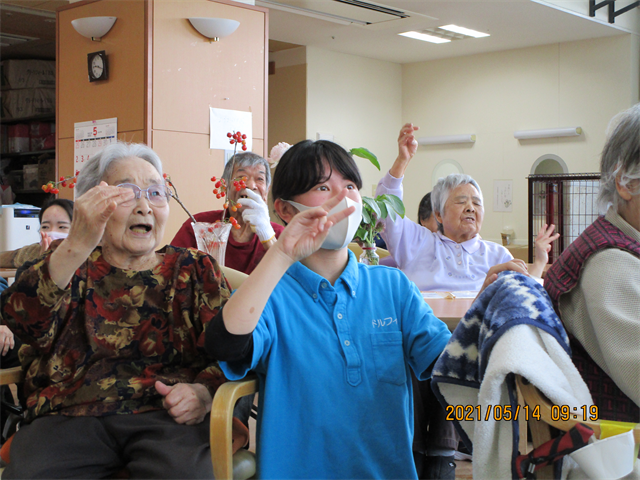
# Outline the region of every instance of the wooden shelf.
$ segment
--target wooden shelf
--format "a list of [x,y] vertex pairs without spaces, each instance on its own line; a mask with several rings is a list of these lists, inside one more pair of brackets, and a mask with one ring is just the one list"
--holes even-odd
[[54,113],[50,114],[46,114],[20,118],[0,118],[0,124],[6,124],[4,125],[23,123],[27,123],[33,121],[55,121],[55,114]]
[[46,149],[48,150],[32,151],[26,152],[8,153],[4,153],[0,154],[3,158],[10,158],[26,156],[33,156],[45,154],[50,153],[55,153],[55,149]]

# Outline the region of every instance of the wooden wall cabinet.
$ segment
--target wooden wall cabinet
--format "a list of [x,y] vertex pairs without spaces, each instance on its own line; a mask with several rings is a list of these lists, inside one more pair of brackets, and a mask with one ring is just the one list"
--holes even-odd
[[[209,107],[248,111],[253,113],[253,151],[265,157],[267,122],[268,13],[266,9],[226,0],[86,0],[60,8],[57,13],[57,175],[70,175],[73,171],[74,123],[116,117],[118,121],[118,138],[128,142],[146,142],[160,155],[165,170],[177,186],[182,200],[192,213],[221,208],[222,202],[212,195],[211,175],[221,176],[224,165],[223,151],[209,149]],[[234,34],[212,43],[196,31],[188,21],[188,17],[218,17],[238,20],[240,25]],[[90,16],[116,16],[117,20],[110,32],[97,42],[79,35],[72,27],[71,20]],[[109,57],[109,79],[101,82],[88,82],[86,54],[104,49]],[[168,243],[187,216],[174,201],[163,241]],[[72,192],[66,190],[60,194],[70,197]]]

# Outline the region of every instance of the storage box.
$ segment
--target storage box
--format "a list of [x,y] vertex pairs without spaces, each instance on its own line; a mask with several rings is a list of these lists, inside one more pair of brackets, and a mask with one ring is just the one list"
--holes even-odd
[[38,166],[38,187],[44,185],[50,181],[55,181],[55,158],[47,158],[49,159],[40,160]]
[[0,62],[2,87],[13,89],[36,88],[46,88],[55,89],[55,61],[45,60],[17,60],[13,59]]
[[8,152],[13,153],[28,152],[30,147],[29,142],[29,124],[15,124],[13,125],[9,125],[7,129],[8,135]]
[[33,165],[23,165],[23,188],[31,190],[39,188],[38,180],[38,176],[39,164]]
[[30,122],[29,127],[30,125],[30,151],[39,151],[45,149],[45,145],[44,147],[46,137],[51,134],[51,123],[47,122]]
[[45,88],[36,89],[31,87],[31,89],[9,90],[3,91],[2,98],[2,102],[3,106],[2,111],[4,118],[24,118],[38,115],[51,114],[55,113],[55,89]]

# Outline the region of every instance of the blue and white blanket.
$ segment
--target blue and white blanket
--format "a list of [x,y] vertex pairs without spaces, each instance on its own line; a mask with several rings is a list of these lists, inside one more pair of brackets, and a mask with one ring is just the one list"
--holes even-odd
[[[571,361],[568,337],[543,287],[528,276],[509,271],[500,273],[498,279],[480,294],[456,329],[433,370],[433,389],[450,416],[456,419],[458,429],[466,444],[473,449],[473,479],[499,479],[518,478],[512,468],[513,459],[518,450],[518,425],[514,418],[505,422],[505,407],[509,406],[513,415],[517,407],[514,379],[515,373],[525,377],[556,404],[579,407],[592,402],[588,389]],[[466,420],[456,413],[465,412]]]

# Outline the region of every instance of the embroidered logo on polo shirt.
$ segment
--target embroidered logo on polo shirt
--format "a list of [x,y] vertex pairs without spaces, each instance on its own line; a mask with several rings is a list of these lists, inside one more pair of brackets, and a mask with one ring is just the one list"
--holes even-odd
[[388,318],[380,319],[376,319],[372,320],[372,324],[374,328],[380,328],[384,327],[389,326],[393,323],[397,323],[397,319],[398,318],[394,319],[391,317],[386,317]]

